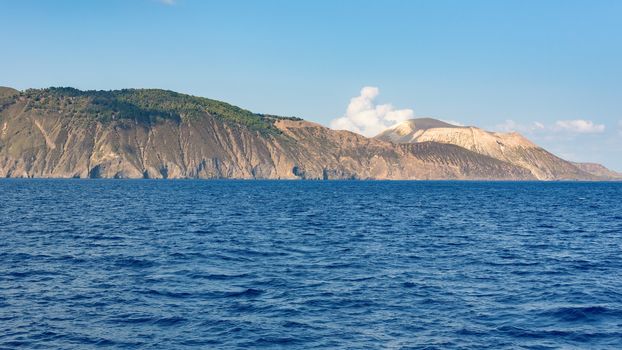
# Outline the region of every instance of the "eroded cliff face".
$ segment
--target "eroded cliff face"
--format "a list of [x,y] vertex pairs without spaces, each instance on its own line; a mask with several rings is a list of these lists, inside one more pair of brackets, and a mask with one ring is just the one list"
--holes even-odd
[[367,138],[351,132],[331,130],[320,125],[298,119],[256,114],[222,102],[161,90],[82,91],[69,88],[54,88],[21,92],[7,88],[0,88],[0,177],[115,178],[207,178],[268,179],[470,179],[492,180],[569,179],[602,179],[587,170],[558,158],[516,134],[491,133],[473,127],[458,127],[431,119],[418,120],[396,126],[376,138]]
[[313,123],[268,117],[277,132],[261,132],[237,123],[218,118],[207,112],[199,118],[187,119],[165,119],[147,122],[129,119],[103,121],[77,116],[62,109],[55,110],[34,108],[27,98],[21,97],[5,105],[0,112],[0,177],[114,178],[228,178],[251,179],[519,179],[534,179],[530,172],[520,167],[455,146],[436,143],[423,143],[416,145],[398,145],[343,131],[334,131]]
[[556,156],[536,145],[518,133],[503,133],[491,132],[474,127],[456,126],[432,119],[424,118],[405,121],[383,132],[375,138],[396,143],[410,143],[435,142],[459,146],[479,154],[488,156],[526,169],[536,178],[542,180],[577,179],[598,179],[600,175],[592,173]]
[[297,173],[313,178],[351,178],[376,179],[532,179],[531,173],[522,168],[451,145],[428,143],[416,146],[408,145],[396,145],[392,143],[369,138],[347,131],[334,131],[313,123],[302,121],[279,120],[275,124],[289,142],[293,142],[292,152],[297,162]]
[[0,136],[0,176],[21,177],[170,178],[195,177],[206,178],[274,178],[286,172],[281,158],[272,158],[276,145],[268,138],[264,140],[258,133],[236,125],[229,125],[213,118],[184,122],[172,120],[162,120],[153,124],[127,120],[103,122],[81,118],[72,118],[60,113],[42,112],[25,108],[25,101],[20,101],[1,114],[2,132]]

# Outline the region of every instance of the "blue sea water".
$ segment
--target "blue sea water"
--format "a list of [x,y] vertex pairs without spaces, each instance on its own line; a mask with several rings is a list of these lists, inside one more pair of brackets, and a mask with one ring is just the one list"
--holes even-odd
[[87,349],[91,348],[326,349],[488,349],[622,348],[622,183],[269,181],[1,180],[0,185],[0,348]]

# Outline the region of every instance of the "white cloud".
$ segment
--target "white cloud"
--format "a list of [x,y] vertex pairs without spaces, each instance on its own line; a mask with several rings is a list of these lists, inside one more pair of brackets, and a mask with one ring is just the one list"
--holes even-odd
[[345,115],[330,122],[330,127],[339,130],[349,130],[370,137],[376,135],[388,127],[392,126],[402,121],[414,118],[414,111],[410,109],[403,109],[397,110],[390,104],[377,105],[374,101],[379,94],[379,88],[367,86],[361,89],[360,95],[351,99]]
[[555,125],[554,130],[559,131],[565,131],[573,133],[600,133],[604,132],[605,128],[604,124],[594,124],[592,121],[579,119],[580,120],[561,120],[556,122]]
[[546,125],[540,122],[522,123],[518,123],[512,120],[506,120],[505,122],[496,126],[495,130],[506,132],[517,132],[531,134],[540,132],[552,134],[556,133],[577,134],[600,133],[605,132],[605,126],[602,124],[595,124],[594,122],[587,120],[560,120],[551,125]]
[[618,132],[621,137],[622,135],[622,121],[621,119],[618,123]]
[[498,131],[505,132],[510,132],[531,133],[546,129],[545,125],[540,122],[534,122],[526,124],[517,123],[513,120],[507,120],[503,123],[498,125],[493,128]]
[[177,0],[157,0],[161,3],[165,5],[175,5]]

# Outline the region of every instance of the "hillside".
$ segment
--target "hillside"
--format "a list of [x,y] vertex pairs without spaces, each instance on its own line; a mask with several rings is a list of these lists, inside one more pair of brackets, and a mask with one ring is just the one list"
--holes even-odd
[[[539,177],[525,167],[480,151],[476,148],[432,140],[421,140],[415,144],[400,144],[366,137],[346,131],[337,131],[295,118],[287,118],[254,113],[223,102],[156,89],[105,91],[82,91],[70,88],[31,89],[21,92],[3,87],[0,92],[0,177],[114,178],[229,178],[252,179],[492,179],[499,180],[558,179],[592,179],[596,178],[572,165],[576,172],[553,168],[549,169],[546,177]],[[530,156],[539,157],[547,154],[534,150]],[[545,160],[550,167],[567,165]]]
[[573,162],[571,163],[580,169],[593,175],[598,176],[604,178],[617,179],[622,179],[622,174],[611,170],[600,164],[594,163],[583,163]]
[[536,178],[542,180],[577,179],[588,179],[607,178],[609,174],[602,171],[596,172],[587,167],[581,167],[560,158],[533,143],[518,133],[504,133],[492,132],[470,126],[458,126],[428,118],[405,121],[377,135],[376,139],[397,143],[410,143],[433,142],[456,145],[477,153],[527,169]]

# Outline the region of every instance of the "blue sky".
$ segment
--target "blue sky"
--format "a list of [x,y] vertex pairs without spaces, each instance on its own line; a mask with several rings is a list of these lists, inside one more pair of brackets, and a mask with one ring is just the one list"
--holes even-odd
[[3,35],[0,59],[0,85],[18,88],[57,86],[72,86],[84,89],[113,89],[129,87],[158,87],[223,100],[259,112],[301,117],[329,126],[333,120],[344,116],[352,98],[358,96],[364,87],[376,87],[367,98],[372,107],[388,105],[378,118],[394,115],[437,118],[490,129],[519,131],[560,156],[579,161],[597,161],[622,172],[622,1],[525,1],[460,1],[456,0],[402,1],[341,0],[337,1],[243,1],[153,0],[59,1],[0,0],[0,25]]

